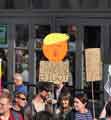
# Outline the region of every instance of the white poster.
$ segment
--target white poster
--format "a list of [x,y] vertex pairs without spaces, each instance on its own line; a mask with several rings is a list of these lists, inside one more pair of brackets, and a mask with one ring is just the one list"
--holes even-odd
[[111,77],[109,73],[108,75],[108,79],[104,87],[105,91],[109,94],[110,97],[111,95]]

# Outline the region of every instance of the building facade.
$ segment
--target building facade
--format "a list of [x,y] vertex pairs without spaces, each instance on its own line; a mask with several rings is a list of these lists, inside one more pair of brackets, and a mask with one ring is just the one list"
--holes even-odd
[[[42,40],[48,33],[53,32],[57,32],[68,33],[70,36],[69,45],[69,49],[68,53],[66,57],[70,62],[70,70],[71,74],[70,79],[70,83],[74,88],[76,90],[81,90],[85,89],[91,93],[91,82],[86,82],[85,71],[86,67],[85,66],[85,56],[84,52],[86,48],[100,48],[101,52],[102,66],[103,75],[102,73],[102,80],[93,83],[94,85],[93,87],[95,99],[95,103],[97,104],[98,108],[102,106],[104,101],[107,95],[104,89],[104,85],[108,78],[108,66],[111,62],[111,57],[110,53],[111,47],[111,38],[110,34],[111,30],[111,4],[110,0],[65,0],[67,1],[59,0],[24,0],[20,1],[14,0],[0,0],[0,54],[4,62],[3,64],[4,74],[4,81],[13,82],[13,74],[16,72],[22,72],[27,69],[24,74],[29,74],[29,81],[36,84],[39,79],[39,64],[41,60],[45,60],[44,56],[41,49]],[[92,99],[92,97],[89,93],[90,99]],[[101,102],[99,101],[101,98]]]

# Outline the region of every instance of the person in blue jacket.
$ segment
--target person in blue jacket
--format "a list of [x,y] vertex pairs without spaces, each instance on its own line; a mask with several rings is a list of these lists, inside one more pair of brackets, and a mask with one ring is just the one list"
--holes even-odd
[[27,85],[26,87],[23,82],[23,78],[21,74],[19,73],[15,73],[14,75],[14,79],[15,91],[15,95],[16,93],[16,92],[20,92],[26,94],[28,93],[27,89]]

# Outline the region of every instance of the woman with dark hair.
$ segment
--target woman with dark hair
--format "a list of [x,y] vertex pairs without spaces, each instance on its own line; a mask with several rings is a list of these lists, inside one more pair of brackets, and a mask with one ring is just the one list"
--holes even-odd
[[80,94],[75,95],[74,99],[74,103],[73,104],[74,110],[71,115],[71,119],[69,120],[93,120],[92,115],[90,111],[87,107],[88,100],[85,94],[82,93]]
[[65,93],[61,94],[61,95],[59,99],[59,108],[56,112],[57,118],[59,120],[69,120],[69,116],[68,115],[71,110],[71,105],[72,101],[70,93]]

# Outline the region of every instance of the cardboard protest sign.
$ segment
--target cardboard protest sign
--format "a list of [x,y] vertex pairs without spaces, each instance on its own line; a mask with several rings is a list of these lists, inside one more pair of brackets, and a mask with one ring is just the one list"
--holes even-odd
[[89,81],[95,81],[102,80],[102,64],[101,59],[100,48],[88,48],[90,49],[86,49],[85,52],[85,57],[86,71],[86,80]]
[[68,61],[62,62],[63,61],[59,62],[55,62],[45,61],[40,61],[40,65],[39,76],[39,81],[49,82],[53,82],[53,83],[57,84],[61,82],[68,82],[69,74],[69,62]]

